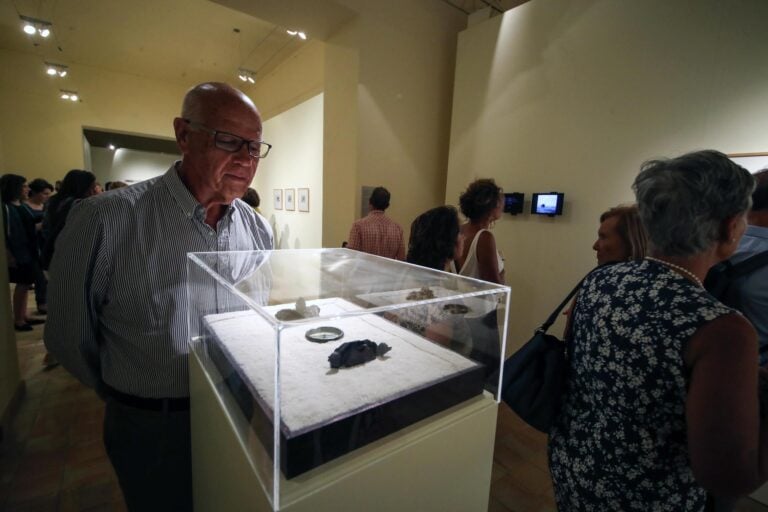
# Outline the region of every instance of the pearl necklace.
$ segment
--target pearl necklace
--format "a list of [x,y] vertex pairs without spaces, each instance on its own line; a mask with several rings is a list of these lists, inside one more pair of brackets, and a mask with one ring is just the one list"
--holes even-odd
[[701,288],[705,288],[702,282],[697,276],[687,269],[683,267],[664,260],[648,256],[646,256],[645,259],[659,263],[670,268],[678,271],[688,277]]

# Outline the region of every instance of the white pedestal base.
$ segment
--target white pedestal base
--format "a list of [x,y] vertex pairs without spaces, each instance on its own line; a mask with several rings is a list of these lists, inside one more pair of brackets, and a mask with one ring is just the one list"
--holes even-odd
[[[280,479],[279,510],[289,512],[317,512],[347,510],[363,510],[370,512],[417,510],[424,512],[459,512],[487,510],[497,410],[497,404],[489,395],[484,394],[433,416],[288,481]],[[231,417],[222,399],[217,393],[195,354],[190,353],[190,382],[194,497],[195,511],[275,511],[266,493],[272,489],[272,482],[261,483],[251,455],[238,434],[238,419]]]

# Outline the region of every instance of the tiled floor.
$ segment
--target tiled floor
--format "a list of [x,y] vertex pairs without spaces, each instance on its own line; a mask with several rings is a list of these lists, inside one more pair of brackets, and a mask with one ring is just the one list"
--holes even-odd
[[[25,381],[27,391],[9,430],[5,432],[0,448],[0,511],[126,511],[114,473],[105,454],[101,438],[103,404],[92,391],[82,386],[61,367],[46,369],[42,363],[45,352],[42,342],[42,326],[37,326],[32,332],[16,333],[22,377]],[[489,508],[489,512],[541,512],[556,511],[546,460],[546,436],[530,428],[503,404],[499,411]],[[736,512],[768,512],[768,508],[744,498],[738,505]]]

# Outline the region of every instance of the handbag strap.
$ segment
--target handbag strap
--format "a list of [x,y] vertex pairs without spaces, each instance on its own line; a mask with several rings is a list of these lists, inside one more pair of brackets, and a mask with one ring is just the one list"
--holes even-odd
[[568,303],[580,288],[584,280],[589,274],[580,280],[573,289],[540,327],[535,331],[538,332],[546,333],[546,332],[556,320],[561,311]]
[[535,332],[545,333],[549,328],[554,323],[561,311],[576,293],[580,288],[585,279],[591,275],[594,272],[607,266],[611,266],[620,262],[612,262],[599,265],[588,272],[576,285],[573,289],[562,302],[539,328]]

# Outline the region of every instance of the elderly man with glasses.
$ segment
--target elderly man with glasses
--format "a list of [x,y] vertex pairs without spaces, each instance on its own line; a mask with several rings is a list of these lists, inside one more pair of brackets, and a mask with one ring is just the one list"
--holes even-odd
[[268,222],[240,199],[252,181],[260,159],[266,157],[271,146],[263,141],[261,117],[253,102],[241,92],[223,83],[205,83],[192,88],[184,98],[181,116],[173,120],[176,137],[182,156],[164,175],[80,202],[74,207],[59,240],[50,270],[49,315],[44,344],[65,368],[105,399],[104,443],[119,480],[129,510],[192,510],[186,275],[186,253],[197,252],[272,249],[273,235]]

